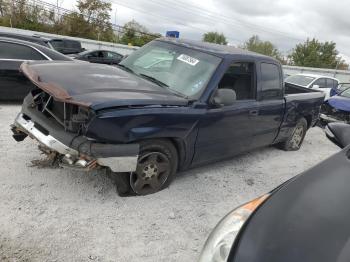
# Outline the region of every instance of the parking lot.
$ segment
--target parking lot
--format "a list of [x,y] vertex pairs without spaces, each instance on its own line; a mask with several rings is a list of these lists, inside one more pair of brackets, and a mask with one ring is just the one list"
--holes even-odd
[[272,189],[284,181],[305,170],[331,155],[339,149],[328,141],[320,128],[314,128],[309,131],[301,151],[287,152],[271,147],[254,151],[230,160],[180,173],[170,187],[158,193],[146,196],[122,198],[117,195],[114,187],[109,179],[103,172],[85,173],[42,166],[32,166],[31,161],[42,158],[33,140],[27,139],[19,147],[12,138],[9,126],[20,109],[19,105],[4,105],[0,106],[0,145],[1,151],[0,188],[0,261],[117,261],[160,261],[195,261],[209,233],[221,217],[238,205]]

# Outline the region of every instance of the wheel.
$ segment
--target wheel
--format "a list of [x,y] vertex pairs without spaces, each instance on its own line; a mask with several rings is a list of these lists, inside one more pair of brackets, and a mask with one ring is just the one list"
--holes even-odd
[[130,174],[128,173],[116,173],[112,172],[110,168],[107,168],[106,171],[107,175],[114,183],[116,187],[116,190],[119,196],[126,196],[131,195],[133,191],[132,190],[130,186],[129,180]]
[[[119,179],[121,181],[116,181],[117,189],[118,193],[123,195],[128,194],[145,195],[157,192],[167,187],[174,177],[177,170],[178,160],[178,156],[177,151],[173,144],[169,141],[163,140],[150,140],[148,141],[141,142],[140,147],[140,152],[137,167],[135,172],[128,173]],[[125,186],[127,178],[129,185]]]
[[288,139],[286,141],[281,144],[282,149],[286,151],[294,151],[299,150],[302,144],[306,134],[307,128],[307,120],[306,122],[305,118],[301,118],[297,123],[292,133]]

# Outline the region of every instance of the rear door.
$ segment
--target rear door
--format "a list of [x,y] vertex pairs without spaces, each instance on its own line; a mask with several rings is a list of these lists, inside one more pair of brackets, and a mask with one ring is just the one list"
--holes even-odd
[[268,61],[269,62],[261,62],[259,65],[260,72],[258,76],[258,96],[259,106],[256,118],[255,117],[254,134],[254,147],[266,146],[272,144],[278,134],[279,129],[284,115],[285,103],[283,91],[283,75],[279,64]]
[[21,64],[25,61],[32,60],[48,60],[41,53],[29,46],[10,42],[6,41],[0,41],[0,100],[5,101],[21,100],[28,94],[30,90],[33,86],[30,81],[20,73],[19,69]]

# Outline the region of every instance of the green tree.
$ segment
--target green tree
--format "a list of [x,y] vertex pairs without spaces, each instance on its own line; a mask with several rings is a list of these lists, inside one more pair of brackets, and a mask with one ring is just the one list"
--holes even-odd
[[268,56],[273,57],[281,61],[282,62],[284,61],[283,57],[277,48],[269,41],[262,41],[259,37],[258,35],[254,35],[246,41],[243,46],[244,49],[254,52],[262,54]]
[[143,26],[134,20],[132,20],[124,25],[123,28],[123,32],[120,39],[120,43],[125,44],[130,44],[136,46],[141,46],[151,41],[156,38],[161,37],[161,35],[159,34],[151,34],[146,27]]
[[227,41],[225,35],[223,33],[213,32],[208,32],[204,34],[203,35],[202,39],[204,42],[217,43],[215,44],[227,45]]
[[315,39],[307,39],[306,42],[295,45],[297,46],[293,50],[290,56],[293,65],[300,66],[321,68],[342,69],[348,69],[348,65],[346,64],[344,60],[338,57],[339,53],[336,49],[336,44],[333,42],[321,42],[314,38]]
[[94,39],[106,41],[113,41],[115,37],[110,19],[111,3],[107,3],[101,0],[79,0],[77,4],[78,12],[74,12],[64,15],[62,19],[57,23],[55,25],[55,29],[58,33],[73,36]]

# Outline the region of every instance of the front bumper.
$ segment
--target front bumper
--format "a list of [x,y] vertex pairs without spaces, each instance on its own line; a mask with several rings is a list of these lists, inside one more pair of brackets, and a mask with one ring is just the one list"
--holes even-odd
[[[100,166],[109,167],[114,172],[132,172],[136,170],[139,148],[139,144],[104,144],[91,141],[84,137],[62,132],[61,133],[62,140],[70,141],[69,146],[50,134],[50,130],[47,128],[43,128],[44,123],[38,123],[25,114],[21,112],[16,118],[12,128],[15,136],[25,134],[38,141],[43,146],[51,151],[56,152],[63,156],[64,166],[84,168]],[[57,132],[57,127],[55,131]]]
[[320,119],[326,123],[331,123],[335,122],[344,123],[348,123],[345,121],[340,120],[328,115],[324,114],[321,113],[320,115]]

